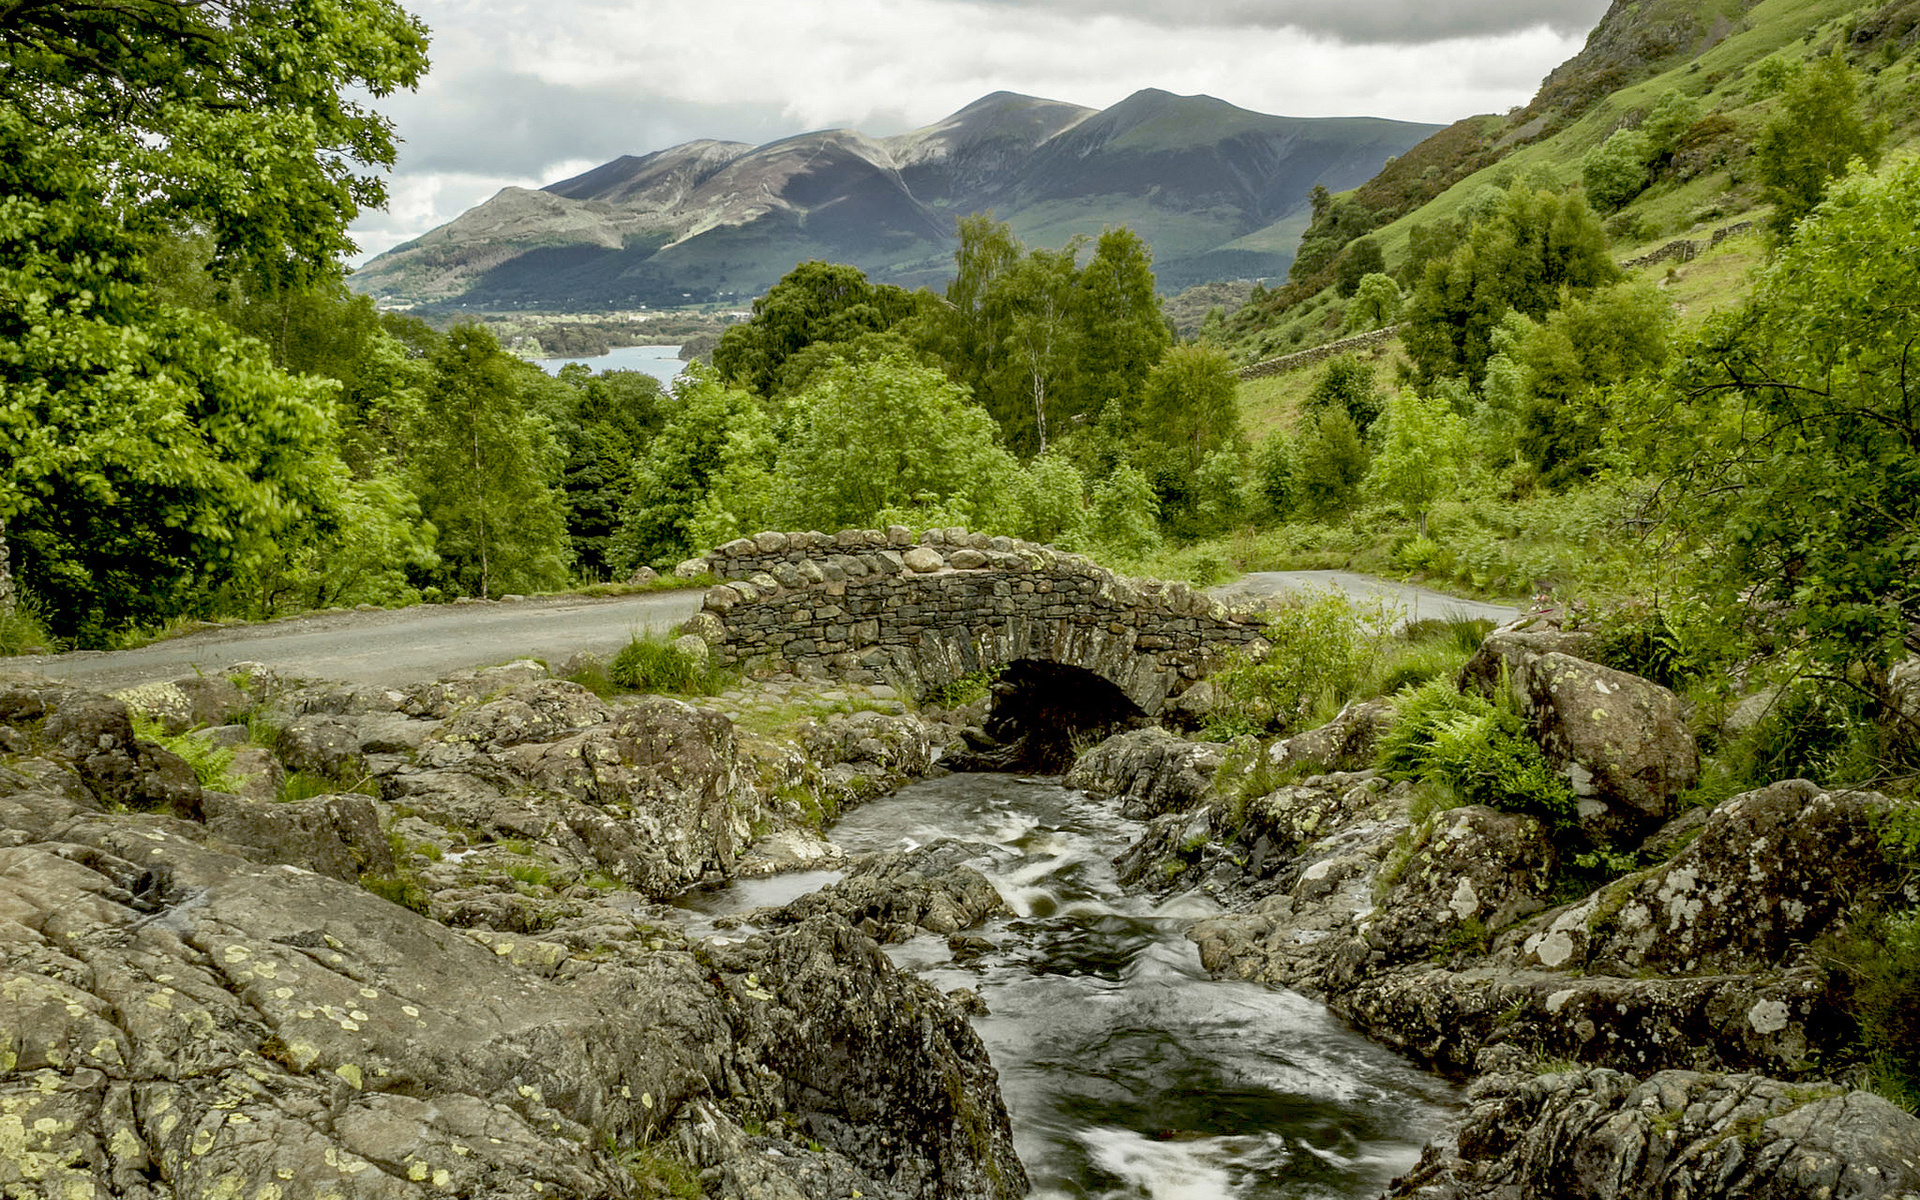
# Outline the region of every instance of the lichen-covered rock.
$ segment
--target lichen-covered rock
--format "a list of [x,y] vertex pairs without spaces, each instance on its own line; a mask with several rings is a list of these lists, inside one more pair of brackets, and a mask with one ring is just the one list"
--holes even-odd
[[45,717],[35,740],[50,757],[70,765],[97,796],[110,803],[139,808],[161,808],[187,816],[197,814],[201,790],[192,768],[179,757],[157,745],[135,739],[130,712],[123,702],[101,695],[46,685],[23,685],[9,704],[16,713],[37,712]]
[[1600,1069],[1531,1078],[1492,1075],[1469,1094],[1469,1109],[1455,1144],[1430,1147],[1420,1164],[1387,1193],[1397,1200],[1542,1200],[1570,1196],[1607,1200],[1638,1200],[1645,1197],[1691,1197],[1700,1200],[1819,1198],[1826,1200],[1889,1200],[1920,1195],[1920,1121],[1872,1094],[1825,1086],[1797,1086],[1751,1075],[1713,1075],[1667,1070],[1640,1081],[1616,1071]]
[[275,740],[274,750],[279,759],[289,770],[313,775],[350,786],[367,776],[367,764],[358,732],[350,722],[334,716],[302,716],[283,727]]
[[209,834],[258,862],[290,864],[350,883],[365,873],[391,874],[396,866],[373,801],[362,795],[340,794],[284,803],[266,802],[211,792],[205,794],[203,808]]
[[1789,780],[1725,800],[1707,815],[1697,836],[1668,862],[1625,879],[1510,936],[1507,956],[1518,964],[1628,975],[1650,970],[1673,974],[1718,973],[1765,968],[1789,961],[1857,901],[1883,894],[1901,878],[1881,847],[1874,823],[1889,805],[1885,797],[1869,792],[1830,792],[1804,780]]
[[1491,699],[1500,688],[1519,678],[1528,666],[1545,654],[1558,653],[1587,660],[1593,652],[1596,637],[1592,632],[1564,630],[1555,618],[1540,614],[1528,614],[1491,631],[1462,668],[1458,677],[1459,691],[1472,691]]
[[1566,774],[1580,803],[1581,829],[1602,845],[1643,836],[1668,818],[1674,800],[1697,779],[1699,763],[1695,745],[1674,693],[1646,680],[1554,651],[1530,660],[1515,681],[1535,736],[1552,766]]
[[1077,757],[1064,784],[1096,796],[1117,798],[1126,816],[1142,819],[1190,809],[1207,797],[1211,777],[1224,758],[1224,747],[1217,743],[1190,742],[1155,726],[1117,734]]
[[900,942],[927,932],[949,936],[1007,910],[995,887],[969,862],[980,857],[984,848],[950,841],[938,841],[906,851],[864,855],[848,860],[845,878],[777,909],[748,914],[741,919],[749,924],[766,920],[795,925],[821,913],[834,914],[883,944]]
[[650,697],[619,711],[611,721],[554,742],[531,743],[502,750],[496,757],[527,789],[576,804],[546,805],[591,857],[635,891],[657,898],[678,894],[711,873],[728,873],[750,838],[761,802],[739,760],[733,726],[721,715],[666,698]]
[[442,723],[431,735],[431,741],[451,745],[467,745],[490,751],[532,742],[549,741],[607,721],[613,713],[609,706],[581,685],[563,680],[542,679],[514,686],[503,695],[457,713]]
[[817,916],[796,927],[740,940],[713,937],[695,947],[701,966],[714,974],[732,1029],[737,1074],[728,1080],[741,1093],[773,1095],[804,1134],[862,1167],[898,1195],[923,1200],[1012,1200],[1027,1193],[1026,1175],[1014,1151],[1010,1125],[986,1051],[963,1014],[931,985],[892,968],[876,944],[833,918]]
[[1273,767],[1301,767],[1322,772],[1346,772],[1363,770],[1371,766],[1379,739],[1392,724],[1395,710],[1391,699],[1378,698],[1348,704],[1327,724],[1275,742],[1266,749],[1267,760]]
[[[0,1188],[9,1195],[334,1196],[344,1200],[419,1200],[449,1194],[509,1198],[634,1196],[637,1184],[624,1151],[651,1143],[684,1144],[672,1127],[718,1107],[793,1133],[743,1148],[756,1159],[696,1161],[746,1177],[763,1147],[791,1152],[801,1197],[844,1182],[871,1196],[929,1200],[1021,1195],[1025,1187],[988,1060],[962,1015],[933,989],[897,971],[870,942],[833,919],[699,954],[634,920],[631,908],[569,900],[566,928],[536,938],[480,928],[463,933],[312,870],[254,863],[211,845],[206,827],[160,815],[105,813],[82,786],[72,798],[17,763],[0,777]],[[215,813],[216,831],[239,832],[231,814]]]
[[[1361,927],[1370,952],[1364,966],[1367,971],[1416,958],[1482,953],[1494,931],[1543,909],[1552,885],[1556,855],[1544,829],[1534,818],[1473,805],[1437,814],[1401,867],[1375,916]],[[1350,961],[1341,964],[1340,976],[1351,977],[1362,965]]]

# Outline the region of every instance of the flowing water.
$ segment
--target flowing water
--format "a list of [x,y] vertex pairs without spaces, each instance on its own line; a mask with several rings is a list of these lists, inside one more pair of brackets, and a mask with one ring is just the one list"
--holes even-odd
[[[832,829],[832,838],[849,853],[904,848],[950,837],[979,846],[976,866],[992,880],[1013,912],[977,931],[993,949],[956,963],[944,938],[927,936],[890,949],[894,959],[944,990],[966,986],[981,994],[992,1014],[973,1021],[994,1060],[1035,1197],[1245,1198],[1370,1197],[1412,1164],[1454,1100],[1450,1088],[1352,1032],[1319,1005],[1291,993],[1208,977],[1183,930],[1217,908],[1195,895],[1158,901],[1122,894],[1110,861],[1140,833],[1140,824],[1052,779],[958,773],[913,785],[856,810]],[[709,915],[783,902],[838,878],[828,871],[736,884],[685,903]]]

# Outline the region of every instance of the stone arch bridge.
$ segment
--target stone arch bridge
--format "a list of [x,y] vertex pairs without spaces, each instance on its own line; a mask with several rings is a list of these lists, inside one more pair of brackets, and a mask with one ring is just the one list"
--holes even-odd
[[974,673],[1030,663],[1088,673],[1109,684],[1143,716],[1155,716],[1232,649],[1265,650],[1258,611],[1228,608],[1186,584],[1123,578],[1084,557],[1017,540],[949,528],[920,533],[895,525],[886,530],[847,530],[836,534],[771,532],[730,542],[682,569],[704,567],[723,582],[708,591],[702,612],[687,624],[726,665],[766,656],[849,680],[888,684],[918,700]]

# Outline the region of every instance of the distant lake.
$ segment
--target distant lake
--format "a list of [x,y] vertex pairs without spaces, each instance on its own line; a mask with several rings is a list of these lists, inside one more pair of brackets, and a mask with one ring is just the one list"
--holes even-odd
[[687,365],[678,358],[679,345],[645,345],[619,347],[604,355],[532,359],[534,363],[550,374],[556,374],[568,363],[581,363],[596,373],[608,370],[639,370],[653,375],[663,383],[670,383]]

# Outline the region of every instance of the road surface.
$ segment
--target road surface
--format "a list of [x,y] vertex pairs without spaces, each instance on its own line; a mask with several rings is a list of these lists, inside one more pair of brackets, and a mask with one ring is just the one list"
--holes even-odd
[[1502,624],[1522,614],[1519,608],[1452,596],[1433,590],[1353,572],[1333,570],[1254,572],[1232,582],[1209,589],[1209,594],[1224,601],[1256,599],[1305,590],[1339,590],[1360,601],[1378,599],[1401,612],[1395,628],[1428,619],[1486,619]]
[[593,651],[610,657],[638,632],[667,632],[701,609],[703,590],[691,589],[607,598],[563,597],[474,605],[422,605],[404,609],[313,615],[285,621],[204,631],[131,650],[0,659],[0,670],[41,674],[104,691],[194,674],[219,672],[236,662],[257,661],[291,676],[380,685],[397,685],[437,678],[456,671],[532,656],[556,665],[577,651]]

